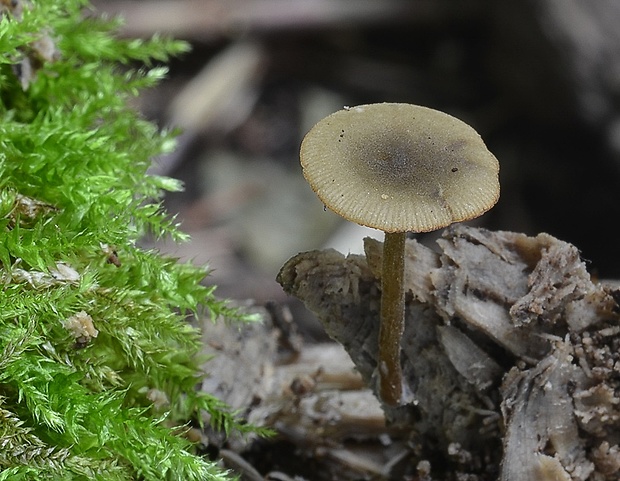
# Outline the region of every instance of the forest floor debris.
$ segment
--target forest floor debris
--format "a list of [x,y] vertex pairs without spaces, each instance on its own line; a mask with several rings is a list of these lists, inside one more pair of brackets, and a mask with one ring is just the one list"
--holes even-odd
[[[413,479],[501,481],[557,480],[576,481],[612,481],[620,474],[620,455],[617,434],[620,422],[620,327],[618,323],[620,291],[613,286],[593,281],[575,247],[543,233],[533,238],[522,234],[457,226],[445,230],[436,251],[410,240],[407,246],[407,321],[401,355],[408,399],[398,408],[383,406],[388,425],[408,434],[407,445],[413,447],[407,474]],[[366,384],[375,388],[380,275],[380,242],[368,239],[365,256],[353,255],[346,257],[334,250],[305,252],[294,257],[283,267],[278,279],[287,292],[299,298],[319,317],[328,333],[346,349]],[[431,470],[421,479],[418,468],[423,460]]]

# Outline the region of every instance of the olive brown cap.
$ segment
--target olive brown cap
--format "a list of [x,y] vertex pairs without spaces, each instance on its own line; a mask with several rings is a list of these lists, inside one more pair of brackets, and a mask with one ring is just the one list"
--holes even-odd
[[499,197],[499,163],[473,128],[460,120],[442,112],[416,105],[395,103],[379,103],[347,108],[332,114],[320,121],[308,132],[302,143],[300,155],[304,176],[326,207],[352,222],[389,232],[426,232],[442,228],[452,223],[475,218],[491,208]]

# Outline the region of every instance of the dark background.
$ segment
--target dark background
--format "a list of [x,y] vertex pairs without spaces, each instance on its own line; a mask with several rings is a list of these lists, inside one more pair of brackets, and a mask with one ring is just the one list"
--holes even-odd
[[[544,231],[578,246],[592,273],[602,278],[620,278],[620,259],[616,250],[616,224],[619,217],[620,101],[620,4],[615,0],[580,1],[576,0],[483,1],[417,0],[360,1],[346,0],[232,0],[106,1],[94,2],[99,10],[126,17],[123,35],[148,37],[157,31],[190,41],[193,51],[171,62],[169,80],[141,97],[138,107],[163,127],[180,126],[183,130],[176,153],[156,163],[153,171],[183,179],[187,191],[166,198],[168,208],[177,214],[194,241],[178,248],[159,243],[159,247],[214,267],[212,278],[222,296],[262,301],[284,297],[274,278],[282,263],[297,252],[333,244],[334,237],[345,230],[340,219],[325,212],[303,180],[298,161],[299,143],[314,122],[343,106],[385,101],[414,103],[446,111],[473,125],[500,161],[502,193],[497,206],[475,223],[484,227],[536,234]],[[361,233],[345,234],[344,250],[356,251]]]

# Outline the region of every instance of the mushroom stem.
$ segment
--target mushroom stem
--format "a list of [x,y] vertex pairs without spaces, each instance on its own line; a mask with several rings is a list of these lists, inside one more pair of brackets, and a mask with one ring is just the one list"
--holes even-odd
[[400,404],[402,392],[402,375],[400,361],[400,343],[404,328],[404,313],[405,308],[404,295],[404,253],[406,233],[386,233],[383,251],[382,274],[381,319],[379,333],[379,352],[378,356],[380,385],[379,390],[380,397],[384,403],[394,406]]

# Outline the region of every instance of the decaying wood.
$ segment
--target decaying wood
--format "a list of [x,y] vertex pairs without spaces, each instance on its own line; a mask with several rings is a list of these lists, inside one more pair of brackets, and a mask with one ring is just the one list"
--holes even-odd
[[[368,478],[387,479],[394,465],[408,452],[402,433],[394,427],[386,426],[384,412],[371,391],[364,383],[344,349],[335,342],[303,345],[289,320],[290,313],[281,310],[281,306],[271,306],[267,309],[254,308],[262,312],[263,322],[241,326],[218,323],[205,326],[204,354],[210,357],[204,368],[211,374],[203,382],[202,389],[223,400],[252,424],[270,428],[277,434],[277,440],[291,443],[302,457],[319,459],[325,479],[351,480]],[[256,440],[255,436],[224,438],[221,433],[211,432],[205,443],[219,446],[226,466],[241,475],[244,480],[258,479],[254,468],[249,467],[238,454],[248,450]],[[297,470],[287,473],[268,473],[264,479],[304,479]],[[404,441],[391,441],[398,434]]]
[[[390,423],[411,430],[419,462],[430,461],[429,479],[451,479],[519,481],[585,480],[610,481],[620,478],[620,334],[618,289],[592,281],[575,247],[545,234],[530,238],[522,234],[454,226],[443,233],[437,252],[411,240],[407,245],[407,289],[406,327],[402,345],[401,359],[408,398],[397,408],[382,406]],[[381,255],[381,243],[368,239],[365,246],[366,256],[351,255],[346,257],[333,250],[302,253],[288,261],[277,278],[286,291],[302,300],[319,317],[328,333],[344,346],[366,383],[375,388]],[[411,462],[411,474],[416,475],[416,462]]]

